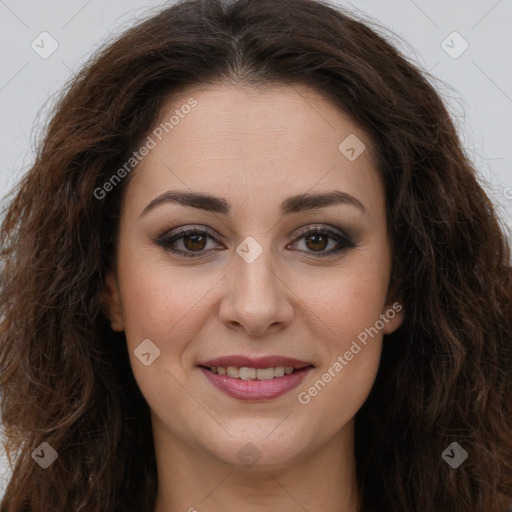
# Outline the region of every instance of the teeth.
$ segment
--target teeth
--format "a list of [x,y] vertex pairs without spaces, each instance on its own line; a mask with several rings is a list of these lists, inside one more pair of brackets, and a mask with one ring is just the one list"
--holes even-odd
[[293,373],[294,369],[293,367],[274,367],[262,369],[258,369],[245,367],[235,367],[232,366],[228,367],[211,367],[210,370],[214,373],[221,375],[226,375],[232,378],[239,378],[243,380],[270,380],[274,378],[282,377]]
[[[285,368],[283,367],[278,367],[274,368],[274,377],[280,377],[284,376],[285,372]],[[293,369],[292,367],[292,371],[293,373]]]
[[276,368],[268,368],[264,369],[257,369],[256,372],[256,376],[258,380],[268,380],[272,379],[276,376],[275,373]]
[[256,378],[256,369],[252,368],[243,367],[239,369],[239,378],[245,380],[252,380]]
[[227,376],[234,378],[239,378],[239,368],[237,367],[227,367]]

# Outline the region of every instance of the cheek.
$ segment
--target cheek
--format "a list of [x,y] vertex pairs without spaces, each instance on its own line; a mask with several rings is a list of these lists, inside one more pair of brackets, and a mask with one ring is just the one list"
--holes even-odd
[[[194,278],[194,273],[180,273],[162,265],[142,264],[133,258],[119,267],[119,276],[124,286],[121,291],[126,340],[133,374],[143,395],[151,408],[156,411],[187,410],[195,403],[180,383],[186,382],[187,376],[184,359],[194,345],[189,342],[197,337],[204,322],[203,300],[216,281],[211,278]],[[147,367],[135,354],[143,352],[138,348],[147,338],[159,349],[158,355]],[[167,418],[169,425],[175,421],[171,418]],[[174,425],[175,430],[180,430],[181,425]]]
[[[190,296],[189,287],[174,276],[171,280],[172,273],[161,264],[155,262],[154,252],[135,243],[126,244],[120,243],[118,265],[118,276],[125,335],[133,368],[135,372],[141,365],[135,356],[134,351],[144,340],[148,339],[157,346],[160,351],[160,355],[169,350],[180,350],[176,343],[171,347],[165,345],[164,340],[173,336],[173,326],[179,325],[179,319],[185,316],[186,312],[192,308],[190,302],[194,299]],[[159,357],[151,366],[156,367],[160,365],[163,358]],[[128,237],[125,233],[121,240],[126,241]]]
[[[374,327],[380,316],[382,305],[382,297],[369,282],[354,278],[345,280],[345,287],[341,291],[338,286],[331,294],[332,302],[328,301],[318,305],[317,313],[321,332],[318,340],[321,359],[314,378],[297,390],[296,398],[305,420],[310,424],[312,438],[325,439],[336,434],[354,417],[366,400],[374,384],[379,367],[382,349],[382,333]],[[318,418],[326,420],[319,422]]]
[[389,279],[389,260],[384,246],[382,252],[360,251],[328,279],[318,280],[319,286],[313,287],[309,284],[309,299],[306,305],[310,312],[310,318],[315,318],[321,355],[321,365],[314,381],[302,386],[298,393],[297,399],[307,413],[315,417],[324,415],[327,410],[330,416],[329,430],[333,433],[352,418],[364,403],[373,386],[379,365],[382,348],[382,325],[381,316],[385,304]]
[[172,347],[179,348],[179,339],[185,339],[193,334],[194,325],[198,325],[197,316],[202,314],[201,301],[214,286],[216,280],[206,276],[202,278],[195,277],[193,272],[182,273],[173,271],[167,267],[151,265],[139,266],[134,262],[126,265],[126,273],[130,278],[124,280],[125,287],[122,291],[123,301],[123,311],[127,341],[130,346],[148,338],[152,339],[163,350],[169,348],[166,340],[173,339]]
[[[320,348],[322,368],[331,368],[342,357],[343,370],[338,366],[332,369],[337,376],[343,374],[343,378],[331,379],[338,382],[342,380],[351,385],[355,383],[358,388],[367,381],[375,375],[379,365],[382,342],[382,324],[380,320],[386,293],[386,282],[378,283],[370,273],[363,276],[356,273],[340,276],[338,281],[332,280],[323,289],[321,294],[307,303],[310,319],[315,318]],[[330,381],[328,375],[325,380]]]
[[334,269],[330,269],[321,275],[316,275],[315,279],[303,278],[296,284],[299,288],[298,294],[303,298],[309,310],[313,313],[319,324],[323,339],[330,340],[331,349],[341,350],[367,328],[373,326],[384,311],[389,282],[390,264],[387,245],[383,245],[376,249],[359,249],[351,254],[340,266]]

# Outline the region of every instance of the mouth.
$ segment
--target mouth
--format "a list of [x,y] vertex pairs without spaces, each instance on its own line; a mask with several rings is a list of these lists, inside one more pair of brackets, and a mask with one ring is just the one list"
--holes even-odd
[[312,363],[279,356],[269,356],[257,359],[253,359],[242,356],[229,356],[204,362],[197,366],[215,388],[234,398],[253,401],[274,399],[290,391],[301,383],[304,378],[314,367]]
[[263,381],[264,380],[271,380],[293,374],[302,371],[306,368],[312,367],[312,365],[308,365],[302,368],[285,367],[283,366],[264,368],[242,367],[231,366],[225,367],[209,367],[200,365],[200,367],[204,368],[215,374],[227,376],[234,379],[239,379],[248,381],[255,380]]

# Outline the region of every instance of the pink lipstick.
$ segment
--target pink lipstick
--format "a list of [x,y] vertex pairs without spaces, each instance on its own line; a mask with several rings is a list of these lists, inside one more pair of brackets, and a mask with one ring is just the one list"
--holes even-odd
[[235,355],[217,358],[199,363],[198,367],[212,384],[218,389],[228,395],[235,398],[252,401],[267,400],[279,397],[299,385],[314,366],[309,362],[282,356],[269,356],[258,358],[251,358],[244,356]]

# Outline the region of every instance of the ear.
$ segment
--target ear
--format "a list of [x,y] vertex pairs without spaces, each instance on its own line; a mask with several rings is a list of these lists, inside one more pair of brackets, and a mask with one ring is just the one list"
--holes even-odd
[[404,309],[400,295],[395,284],[390,286],[386,300],[386,304],[382,312],[383,318],[385,325],[383,331],[384,334],[391,334],[402,325],[404,318]]
[[111,270],[105,277],[105,287],[102,294],[101,302],[103,311],[110,320],[111,327],[113,331],[120,332],[124,331],[124,320],[122,312],[119,289],[115,275]]

